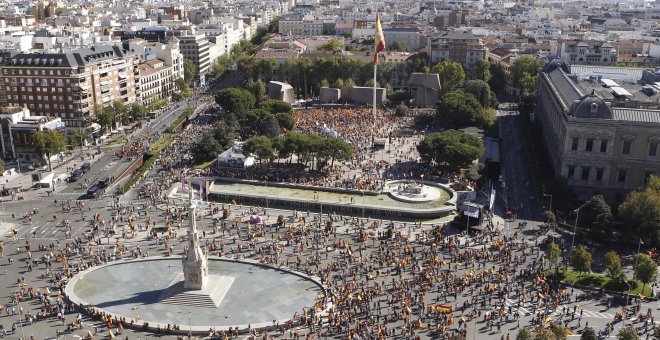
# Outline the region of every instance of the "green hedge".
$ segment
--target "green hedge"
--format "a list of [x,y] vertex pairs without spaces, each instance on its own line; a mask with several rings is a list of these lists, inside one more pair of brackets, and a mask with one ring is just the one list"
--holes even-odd
[[191,108],[188,108],[180,115],[177,118],[165,131],[167,133],[173,133],[176,127],[180,125],[183,121],[189,117],[194,113],[195,109]]

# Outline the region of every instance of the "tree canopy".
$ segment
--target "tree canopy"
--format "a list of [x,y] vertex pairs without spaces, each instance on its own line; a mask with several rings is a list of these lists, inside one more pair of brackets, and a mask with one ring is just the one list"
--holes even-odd
[[604,197],[601,195],[594,195],[585,204],[583,208],[579,211],[577,225],[578,228],[583,228],[588,229],[593,233],[600,233],[603,231],[608,229],[612,218],[612,214],[610,206],[605,201]]
[[471,94],[476,98],[483,108],[492,107],[497,107],[497,99],[495,93],[491,90],[490,86],[486,81],[480,80],[467,80],[463,86],[464,91]]
[[640,254],[635,255],[634,264],[633,270],[636,278],[644,284],[642,291],[644,291],[645,285],[655,281],[658,270],[656,262],[652,258],[645,254],[640,253]]
[[253,94],[245,89],[237,88],[226,88],[218,92],[215,97],[216,102],[220,105],[223,110],[230,114],[234,114],[240,119],[256,104],[256,100]]
[[457,62],[447,59],[446,59],[441,62],[435,65],[431,69],[431,73],[436,73],[439,75],[442,93],[447,93],[452,91],[463,84],[466,78],[465,73],[461,64]]
[[647,185],[639,190],[629,193],[625,200],[619,207],[619,213],[626,225],[626,227],[631,229],[645,241],[654,246],[660,245],[660,234],[659,230],[660,222],[660,183],[660,177],[652,176],[648,180]]
[[572,251],[570,259],[571,265],[576,272],[585,273],[591,271],[592,257],[591,253],[587,251],[584,247],[580,246]]
[[437,108],[437,117],[444,127],[455,129],[459,129],[471,126],[483,126],[485,122],[484,110],[476,98],[472,94],[460,91],[454,91],[443,94]]
[[484,152],[484,148],[483,141],[477,137],[462,132],[457,130],[448,130],[441,132],[435,132],[428,135],[418,144],[417,148],[423,162],[453,171],[457,171],[462,168],[466,168],[475,160],[482,156]]
[[200,137],[191,147],[191,152],[193,160],[196,164],[200,164],[215,159],[215,157],[223,151],[223,148],[220,144],[214,137],[213,132],[207,132]]
[[36,130],[31,133],[31,142],[37,154],[44,155],[46,156],[49,171],[52,171],[52,167],[50,158],[53,155],[64,151],[66,146],[66,137],[60,132],[52,130],[46,130],[40,131]]
[[337,39],[331,39],[325,43],[318,46],[317,49],[323,51],[342,51],[343,49],[343,43]]

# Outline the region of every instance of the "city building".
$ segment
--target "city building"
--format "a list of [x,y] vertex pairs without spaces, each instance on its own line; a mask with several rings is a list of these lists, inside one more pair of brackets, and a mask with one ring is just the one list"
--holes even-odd
[[145,60],[158,59],[163,61],[168,66],[172,66],[172,75],[174,79],[181,79],[184,77],[183,62],[184,58],[180,51],[179,44],[179,39],[173,36],[170,36],[166,38],[164,43],[158,42],[151,42],[138,38],[133,39],[123,42],[123,46],[132,53],[140,56],[141,60]]
[[564,41],[566,40],[555,40],[550,42],[551,48],[551,56],[558,58],[568,64],[606,65],[611,65],[617,62],[617,52],[613,45],[606,41],[576,40]]
[[476,76],[476,62],[481,59],[486,59],[487,49],[479,37],[469,32],[440,32],[442,33],[433,34],[430,38],[431,63],[435,64],[447,59],[460,63],[464,68],[468,77],[473,78]]
[[565,178],[580,200],[588,200],[592,195],[601,194],[611,203],[621,203],[629,192],[642,186],[650,175],[660,175],[660,87],[656,83],[641,85],[641,78],[633,82],[603,78],[603,74],[625,74],[626,68],[610,68],[602,71],[600,78],[592,72],[584,78],[572,71],[567,63],[556,60],[548,64],[540,71],[536,110],[531,119],[540,125],[549,161],[555,174]]
[[2,158],[7,159],[16,159],[20,161],[33,162],[39,162],[43,160],[43,155],[39,155],[35,153],[32,143],[32,131],[54,130],[58,130],[64,133],[64,124],[59,117],[35,116],[31,116],[29,109],[17,106],[0,107],[0,145],[2,149]]
[[134,64],[134,57],[125,53],[128,52],[116,46],[95,46],[64,53],[23,53],[4,60],[1,66],[7,105],[25,107],[36,115],[61,118],[68,127],[87,126],[91,121],[94,105],[108,105],[117,100],[127,104],[135,102],[135,84],[133,72]]
[[196,68],[195,84],[198,86],[205,86],[205,76],[209,73],[211,62],[209,55],[209,42],[204,34],[189,34],[185,31],[182,35],[178,36],[180,51],[184,58],[192,61]]
[[164,97],[168,97],[173,93],[174,87],[174,83],[173,70],[172,66],[165,65],[163,61],[156,59],[140,63],[137,67],[137,71],[135,75],[136,98],[139,103],[146,106]]

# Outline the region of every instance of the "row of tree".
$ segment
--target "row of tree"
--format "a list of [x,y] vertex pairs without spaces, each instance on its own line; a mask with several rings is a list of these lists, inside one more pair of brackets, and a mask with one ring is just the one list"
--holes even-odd
[[134,103],[128,106],[123,102],[119,100],[115,100],[111,105],[105,107],[99,104],[96,104],[93,109],[98,124],[105,130],[109,128],[112,129],[116,128],[118,124],[126,123],[136,119],[142,119],[147,115],[148,111],[147,107],[138,103]]
[[[653,175],[648,178],[646,185],[628,194],[623,202],[617,208],[619,221],[615,221],[613,210],[602,195],[594,195],[580,208],[576,223],[578,230],[595,237],[608,237],[611,233],[625,226],[625,235],[635,235],[648,245],[653,246],[660,246],[660,177]],[[575,196],[568,187],[565,180],[553,180],[548,187],[548,192],[556,198],[554,208],[561,211],[572,211],[575,206]],[[554,214],[546,213],[546,220],[554,222]]]
[[[554,324],[546,329],[542,327],[534,329],[523,328],[519,330],[516,336],[516,340],[568,340],[568,333],[567,329],[559,324]],[[634,325],[630,325],[628,326],[624,326],[617,334],[617,340],[640,340]],[[590,327],[585,327],[580,336],[580,340],[596,340],[598,338],[594,329]],[[660,338],[660,328],[654,326],[654,339]]]

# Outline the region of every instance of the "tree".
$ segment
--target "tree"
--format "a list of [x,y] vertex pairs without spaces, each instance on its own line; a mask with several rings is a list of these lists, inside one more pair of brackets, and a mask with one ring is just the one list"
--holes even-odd
[[422,161],[428,164],[434,164],[439,168],[444,168],[454,171],[458,171],[462,168],[466,168],[475,160],[482,156],[484,151],[483,141],[476,137],[457,130],[447,130],[442,132],[435,132],[428,135],[418,144],[417,149],[420,154]]
[[465,73],[461,64],[457,62],[447,59],[435,65],[431,68],[431,72],[439,75],[442,93],[447,93],[452,91],[464,83],[465,77]]
[[330,39],[329,41],[324,44],[318,45],[317,49],[321,51],[330,51],[335,52],[342,51],[343,49],[343,43],[337,39]]
[[487,82],[491,79],[491,74],[490,67],[491,69],[490,61],[487,59],[479,59],[475,64],[477,79]]
[[295,121],[291,113],[285,113],[281,112],[283,113],[278,113],[274,116],[276,117],[280,127],[282,129],[289,131],[293,130],[293,129],[295,125]]
[[405,104],[399,104],[398,106],[397,104],[395,111],[395,115],[398,117],[405,117],[408,113],[409,109],[408,108]]
[[247,90],[251,92],[256,100],[256,104],[259,104],[264,96],[265,96],[266,90],[266,86],[264,82],[260,79],[255,80],[249,79],[245,87]]
[[239,43],[232,46],[231,53],[233,55],[246,55],[250,56],[254,54],[256,51],[257,46],[253,45],[250,41],[246,40],[241,40]]
[[115,119],[115,114],[111,107],[104,107],[99,104],[93,106],[93,111],[97,121],[103,130],[105,130],[109,127],[111,127]]
[[409,52],[413,50],[409,47],[409,46],[402,42],[398,41],[394,41],[388,48],[389,50],[394,51],[405,52]]
[[469,80],[464,83],[463,87],[464,91],[473,95],[479,102],[483,108],[492,107],[497,107],[497,101],[495,93],[491,89],[487,82],[480,80]]
[[527,55],[523,55],[515,60],[511,67],[511,74],[510,74],[513,87],[521,87],[521,80],[525,74],[532,75],[536,75],[539,69],[540,69],[545,65],[545,61],[541,59],[537,58]]
[[625,275],[622,267],[620,258],[616,251],[611,251],[606,253],[603,259],[603,264],[606,270],[608,277],[613,281],[617,282],[621,282],[625,279]]
[[579,212],[579,219],[577,222],[578,227],[589,229],[593,233],[600,233],[608,227],[612,218],[612,214],[610,206],[605,201],[603,195],[594,195],[584,206]]
[[558,263],[561,253],[561,248],[556,243],[552,242],[548,245],[548,247],[545,251],[545,255],[549,262],[551,267]]
[[114,119],[112,123],[113,128],[117,127],[117,123],[120,123],[125,121],[127,117],[127,112],[128,114],[129,110],[125,103],[121,100],[114,100],[111,107],[114,114]]
[[645,285],[655,281],[658,269],[657,270],[657,265],[654,260],[647,255],[641,253],[636,255],[635,256],[635,263],[633,268],[636,278],[643,283],[642,293],[644,291]]
[[243,144],[243,152],[247,154],[254,154],[261,163],[261,159],[272,157],[273,153],[273,148],[271,140],[265,136],[254,136],[249,139]]
[[235,62],[231,55],[222,55],[215,59],[211,66],[211,74],[213,77],[217,77],[221,75],[235,63]]
[[184,80],[188,85],[192,84],[193,81],[197,73],[197,68],[193,61],[189,59],[184,59],[184,65],[183,63],[184,73]]
[[272,139],[276,137],[280,134],[281,130],[277,117],[275,115],[269,114],[261,121],[259,133]]
[[69,145],[71,145],[71,147],[76,148],[83,145],[85,141],[88,141],[91,136],[91,134],[85,129],[73,129],[69,130]]
[[256,100],[253,94],[245,89],[235,88],[227,88],[218,92],[215,97],[216,102],[220,105],[225,112],[235,114],[241,118],[256,104]]
[[596,334],[593,328],[589,327],[586,327],[583,331],[581,335],[580,340],[596,340]]
[[660,225],[660,185],[656,185],[660,178],[656,176],[651,176],[648,181],[646,186],[639,190],[629,193],[625,200],[619,207],[619,213],[628,228],[632,228],[644,241],[654,246],[660,245],[660,234],[658,228]]
[[344,83],[344,82],[340,77],[333,82],[332,88],[338,88],[340,89],[345,86]]
[[488,83],[490,87],[498,96],[502,96],[506,93],[505,88],[506,90],[506,76],[503,67],[498,63],[490,63],[490,71],[491,77]]
[[319,85],[321,89],[322,88],[328,88],[330,87],[329,83],[327,79],[322,79]]
[[347,78],[344,82],[344,86],[347,87],[355,87],[356,85],[355,81],[351,78]]
[[622,340],[639,340],[639,335],[638,337],[637,331],[634,326],[629,325],[624,327],[618,332],[617,339]]
[[264,101],[260,103],[260,108],[268,112],[273,114],[280,113],[292,113],[293,109],[290,103],[281,100],[273,99],[269,99]]
[[553,324],[550,328],[550,330],[554,336],[553,340],[566,340],[567,338],[567,331],[565,327],[559,324]]
[[516,340],[533,340],[533,334],[529,329],[525,328],[521,328],[518,332],[516,336]]
[[136,103],[131,104],[129,112],[132,117],[135,118],[141,119],[145,117],[146,116],[148,112],[147,108],[143,105],[139,103],[135,102]]
[[175,80],[175,85],[179,91],[179,92],[183,98],[190,96],[191,90],[188,84],[185,80],[180,78]]
[[4,173],[5,169],[5,161],[2,159],[0,159],[0,174]]
[[231,145],[235,141],[238,136],[238,128],[233,125],[231,121],[220,121],[215,127],[213,131],[213,135],[215,140],[219,143],[222,148],[225,149]]
[[544,221],[547,223],[554,225],[556,222],[556,217],[554,213],[553,212],[548,210],[544,212]]
[[475,97],[471,94],[458,91],[444,93],[437,108],[437,116],[439,121],[443,122],[443,126],[454,129],[459,129],[470,126],[481,126],[484,122],[484,118],[483,109]]
[[190,150],[193,158],[193,160],[196,164],[200,164],[215,159],[223,150],[223,148],[214,137],[212,132],[205,133],[192,145]]
[[570,259],[571,265],[575,271],[581,273],[585,273],[591,271],[592,255],[584,247],[580,246],[573,250]]
[[31,135],[31,142],[36,154],[45,155],[47,160],[49,171],[52,171],[51,156],[65,150],[66,144],[66,137],[62,133],[52,130],[46,130],[42,131],[33,131]]

